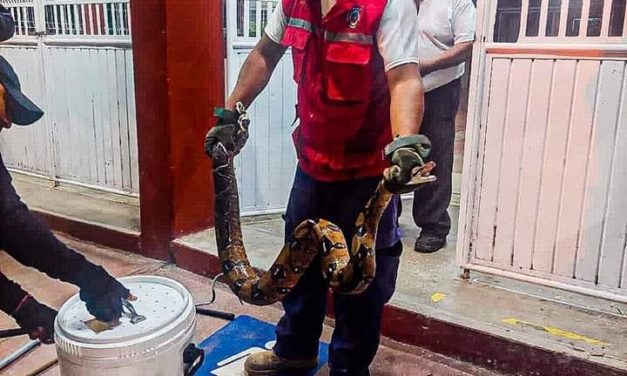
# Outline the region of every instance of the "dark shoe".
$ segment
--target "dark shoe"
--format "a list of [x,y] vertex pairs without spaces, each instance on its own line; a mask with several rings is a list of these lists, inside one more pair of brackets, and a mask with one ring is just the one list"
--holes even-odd
[[295,360],[281,359],[272,351],[265,351],[251,354],[245,362],[245,370],[248,376],[269,376],[276,375],[283,372],[294,372],[311,370],[317,366],[318,362],[317,358],[304,360]]
[[419,238],[416,240],[414,248],[416,252],[423,253],[434,253],[445,247],[446,243],[446,237],[442,237],[434,235],[428,234],[421,234]]

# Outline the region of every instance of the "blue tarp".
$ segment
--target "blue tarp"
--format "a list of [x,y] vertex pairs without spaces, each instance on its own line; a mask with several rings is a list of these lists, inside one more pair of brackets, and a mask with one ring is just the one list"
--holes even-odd
[[[275,326],[248,316],[240,316],[220,330],[209,337],[198,346],[205,351],[205,360],[197,375],[202,376],[235,376],[244,375],[244,363],[248,355],[255,352],[271,349],[274,345],[275,335]],[[328,362],[328,344],[321,343],[319,354],[319,368]],[[314,374],[319,370],[313,370],[310,375]]]

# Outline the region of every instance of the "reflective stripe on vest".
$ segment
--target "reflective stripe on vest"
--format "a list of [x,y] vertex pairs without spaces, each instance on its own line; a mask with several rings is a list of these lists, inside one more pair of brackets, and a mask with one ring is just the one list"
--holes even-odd
[[308,21],[302,19],[294,18],[290,18],[288,22],[288,26],[289,26],[305,30],[311,32],[313,32],[313,28],[312,24]]
[[[374,43],[374,39],[372,35],[363,34],[359,33],[348,33],[344,32],[336,33],[328,31],[324,31],[324,38],[329,41],[336,42],[345,42],[363,44],[367,45],[371,45]],[[314,28],[310,22],[302,19],[296,18],[290,18],[288,22],[288,26],[304,30],[309,32],[313,32]]]

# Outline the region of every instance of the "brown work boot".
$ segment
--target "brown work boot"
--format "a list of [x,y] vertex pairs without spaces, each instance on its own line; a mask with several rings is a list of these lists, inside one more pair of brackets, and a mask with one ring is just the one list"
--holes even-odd
[[252,354],[248,357],[245,363],[245,370],[248,376],[270,376],[275,375],[281,372],[289,371],[294,372],[311,370],[317,366],[318,362],[317,358],[304,360],[295,360],[281,359],[272,351],[265,351]]

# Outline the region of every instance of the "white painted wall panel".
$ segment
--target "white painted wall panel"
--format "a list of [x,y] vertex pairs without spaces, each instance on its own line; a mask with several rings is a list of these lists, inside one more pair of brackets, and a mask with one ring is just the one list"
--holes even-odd
[[528,104],[530,75],[531,71],[531,60],[525,59],[513,60],[510,69],[510,83],[508,87],[508,99],[506,103],[506,113],[501,160],[501,170],[499,176],[498,204],[496,214],[496,226],[494,254],[493,260],[496,264],[505,265],[511,265],[513,258],[513,245],[517,204],[520,191],[521,162]]
[[90,1],[86,0],[68,0],[61,2],[49,0],[31,0],[6,3],[16,19],[16,37],[0,45],[0,54],[11,62],[20,76],[25,90],[47,113],[40,122],[31,127],[15,129],[0,136],[0,147],[9,167],[46,176],[53,180],[62,180],[132,194],[138,193],[138,172],[133,70],[131,46],[129,0]]
[[627,275],[627,253],[626,249],[627,239],[627,195],[625,191],[627,184],[627,128],[624,124],[627,124],[627,75],[623,68],[622,87],[617,122],[617,126],[613,152],[607,205],[603,225],[602,240],[600,249],[599,278],[599,284],[607,286],[620,286],[627,289],[626,279]]
[[627,64],[624,60],[525,58],[516,59],[496,57],[491,62],[489,99],[486,119],[484,143],[477,152],[481,186],[473,204],[479,208],[474,221],[469,263],[502,270],[625,295],[627,210],[627,100]]
[[[536,221],[537,228],[533,245],[533,269],[550,274],[553,270],[554,258],[554,251],[557,234],[558,216],[560,209],[560,198],[562,186],[562,175],[567,142],[568,127],[563,124],[569,124],[571,117],[571,102],[574,89],[574,80],[577,64],[576,60],[563,60],[557,61],[547,60],[553,67],[550,101],[546,101],[548,109],[548,117],[543,156],[541,179],[537,186],[539,193],[538,212],[542,207],[542,215],[538,215]],[[542,111],[540,104],[534,111]],[[537,187],[529,187],[530,191]]]
[[[9,131],[0,132],[0,150],[7,166],[38,174],[47,175],[51,173],[49,159],[46,125],[42,119],[32,126],[28,127],[15,126]],[[1,46],[0,53],[13,66],[20,79],[23,92],[28,95],[31,99],[42,107],[45,107],[44,94],[44,87],[42,83],[41,66],[41,59],[38,48],[31,46],[15,47]]]
[[[278,64],[274,74],[267,87],[254,103],[249,111],[251,117],[250,138],[242,153],[236,160],[236,164],[242,211],[245,214],[268,212],[285,209],[296,166],[296,154],[291,140],[292,124],[295,117],[296,86],[293,80],[293,65],[289,51]],[[237,49],[235,56],[237,56],[236,64],[230,63],[229,67],[231,90],[233,87],[239,70],[251,49]]]
[[622,83],[625,71],[625,63],[618,61],[606,61],[601,64],[598,81],[598,94],[595,102],[594,119],[590,141],[590,151],[588,160],[583,207],[582,221],[580,227],[580,233],[575,266],[575,278],[591,282],[597,281],[601,242],[608,201],[608,191],[612,168],[618,124],[618,117],[621,99]]
[[134,102],[133,86],[127,86],[132,80],[128,76],[132,75],[132,55],[130,50],[113,48],[51,48],[46,51],[48,62],[46,76],[49,82],[49,97],[58,99],[57,105],[51,108],[55,138],[56,172],[58,177],[99,186],[134,192],[138,192],[137,179],[132,176],[138,172],[131,167],[132,161],[138,157],[129,146],[137,143],[136,134],[129,129],[137,127],[133,110],[129,111],[129,104]]
[[[295,117],[296,85],[293,79],[293,67],[290,49],[288,50],[277,66],[267,87],[256,100],[249,110],[251,118],[250,138],[242,153],[236,160],[236,172],[238,180],[242,214],[248,215],[282,211],[286,206],[296,167],[296,153],[291,139],[292,125]],[[227,65],[228,87],[229,92],[234,88],[241,66],[259,39],[268,20],[279,0],[235,0],[226,2],[228,61]]]
[[565,126],[569,126],[568,140],[561,198],[560,211],[558,218],[557,242],[555,248],[555,260],[553,273],[566,277],[573,277],[582,216],[582,206],[584,197],[586,173],[595,104],[599,65],[599,61],[579,61],[575,77],[575,88],[572,104],[572,116],[570,124],[561,123]]
[[545,143],[547,128],[548,108],[546,104],[550,100],[553,69],[553,61],[547,60],[540,60],[531,66],[532,70],[529,79],[528,104],[525,125],[525,134],[522,140],[522,151],[518,201],[516,213],[513,254],[513,265],[521,269],[531,269],[533,264],[533,245],[536,229],[539,196],[541,183],[542,163],[547,146]]
[[[8,132],[2,136],[2,151],[11,167],[70,181],[130,193],[139,192],[137,157],[137,145],[132,55],[130,48],[45,46],[41,52],[36,48],[3,47],[0,51],[16,68],[26,90],[46,112],[44,119],[34,126]],[[37,68],[41,59],[45,62],[43,75]],[[49,154],[46,148],[48,136],[52,150]]]
[[485,139],[484,152],[481,157],[483,164],[482,174],[479,178],[481,183],[476,233],[474,250],[477,258],[483,260],[492,261],[495,232],[495,224],[497,208],[497,202],[494,198],[498,197],[498,192],[502,157],[504,127],[489,126],[493,124],[504,124],[506,119],[507,101],[511,62],[507,59],[500,59],[493,62],[490,84],[489,108]]
[[459,227],[458,260],[462,268],[499,275],[627,303],[627,150],[627,66],[626,49],[627,26],[617,32],[612,2],[604,3],[600,28],[589,36],[590,0],[583,1],[579,35],[566,22],[570,15],[568,2],[562,2],[557,32],[550,15],[549,2],[541,2],[539,33],[528,33],[528,1],[523,0],[520,14],[513,15],[512,23],[496,22],[507,11],[494,1],[478,2],[477,41],[474,48],[472,80],[475,84],[470,99],[475,108],[470,113],[466,139],[462,210]]

